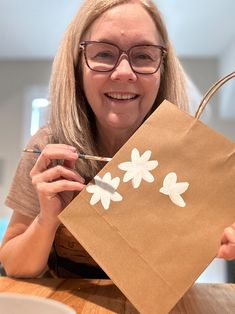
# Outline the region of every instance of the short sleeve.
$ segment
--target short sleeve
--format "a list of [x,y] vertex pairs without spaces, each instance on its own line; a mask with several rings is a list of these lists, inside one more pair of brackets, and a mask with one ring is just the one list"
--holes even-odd
[[[31,153],[27,153],[23,152],[15,173],[10,189],[5,201],[6,206],[22,214],[33,218],[37,216],[40,210],[37,194],[32,184],[30,176],[30,172],[34,165],[37,159],[38,155]],[[28,148],[37,149],[42,150],[50,141],[49,127],[44,127],[37,132],[30,140],[27,145]]]

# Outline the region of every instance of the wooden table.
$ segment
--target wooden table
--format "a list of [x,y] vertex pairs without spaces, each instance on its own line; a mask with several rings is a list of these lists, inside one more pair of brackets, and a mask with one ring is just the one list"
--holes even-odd
[[[34,295],[53,299],[64,303],[70,306],[76,310],[78,314],[106,314],[110,313],[131,314],[136,314],[138,313],[131,304],[115,285],[109,280],[91,280],[69,279],[45,279],[19,280],[12,279],[5,277],[0,277],[0,292],[11,292],[23,294]],[[231,314],[235,313],[235,285],[231,284],[195,284],[183,297],[171,312],[171,314],[216,314]]]

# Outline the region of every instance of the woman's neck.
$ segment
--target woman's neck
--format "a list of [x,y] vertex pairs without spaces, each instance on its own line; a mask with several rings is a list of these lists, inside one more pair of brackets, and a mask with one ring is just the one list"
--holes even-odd
[[113,157],[121,147],[125,144],[128,139],[132,136],[133,132],[128,132],[125,130],[114,129],[110,130],[105,130],[104,128],[100,127],[97,126],[98,136],[97,146],[99,154],[103,156],[109,157]]

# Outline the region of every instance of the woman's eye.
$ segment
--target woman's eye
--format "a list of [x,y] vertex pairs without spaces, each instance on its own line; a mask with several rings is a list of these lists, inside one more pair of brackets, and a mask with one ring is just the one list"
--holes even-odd
[[136,59],[141,60],[152,60],[154,59],[150,56],[152,55],[144,54],[139,54],[133,57]]
[[108,52],[100,52],[96,54],[95,58],[106,59],[110,59],[114,57],[112,53]]

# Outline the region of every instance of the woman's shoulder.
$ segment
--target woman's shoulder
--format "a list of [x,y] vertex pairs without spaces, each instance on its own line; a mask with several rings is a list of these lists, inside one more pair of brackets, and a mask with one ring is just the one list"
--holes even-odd
[[39,129],[30,139],[27,145],[28,148],[37,149],[41,150],[48,144],[53,142],[53,136],[49,124],[47,124]]

